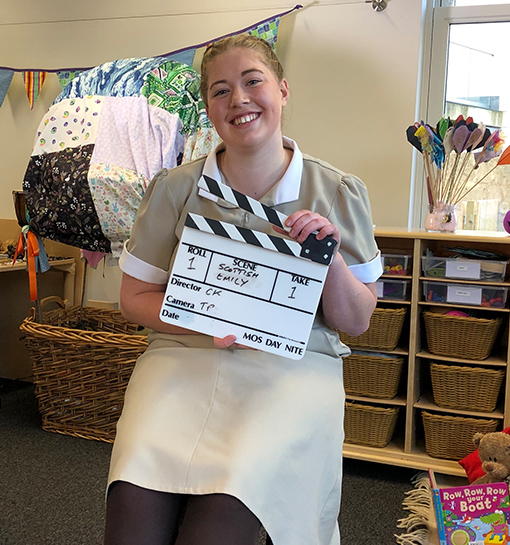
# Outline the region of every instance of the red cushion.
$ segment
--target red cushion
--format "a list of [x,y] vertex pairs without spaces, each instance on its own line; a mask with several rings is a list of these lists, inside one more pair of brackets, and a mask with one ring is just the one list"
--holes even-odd
[[[478,449],[464,458],[458,462],[464,469],[467,475],[469,482],[471,483],[477,479],[485,475],[481,465],[481,461],[479,457]],[[510,427],[503,429],[502,433],[510,434]]]

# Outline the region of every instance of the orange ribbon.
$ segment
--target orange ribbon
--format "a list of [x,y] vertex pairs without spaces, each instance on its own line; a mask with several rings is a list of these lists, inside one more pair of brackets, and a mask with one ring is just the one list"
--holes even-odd
[[30,301],[36,301],[38,296],[37,289],[36,266],[35,258],[39,255],[39,246],[36,235],[28,230],[26,234],[22,232],[20,235],[15,252],[12,265],[14,265],[18,256],[22,254],[24,250],[24,240],[26,235],[26,249],[28,268],[30,296]]

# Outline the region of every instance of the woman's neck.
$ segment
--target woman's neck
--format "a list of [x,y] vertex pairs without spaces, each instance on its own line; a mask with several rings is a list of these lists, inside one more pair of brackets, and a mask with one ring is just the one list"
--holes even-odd
[[250,153],[245,150],[239,150],[230,148],[217,155],[218,167],[232,188],[255,199],[260,199],[282,178],[290,163],[293,152],[282,145],[276,149],[262,150],[256,153]]

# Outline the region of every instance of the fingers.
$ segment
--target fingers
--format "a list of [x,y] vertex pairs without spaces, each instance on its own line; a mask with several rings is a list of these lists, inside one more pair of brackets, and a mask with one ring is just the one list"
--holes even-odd
[[235,344],[236,339],[236,335],[229,335],[223,338],[214,337],[214,344],[215,348],[223,349],[228,348],[234,344]]
[[240,344],[236,343],[236,335],[229,335],[223,338],[214,337],[214,344],[215,348],[222,349],[226,349],[231,347],[239,349],[244,349],[257,350],[254,348],[250,347]]
[[316,237],[319,241],[328,236],[332,237],[340,243],[340,234],[338,228],[332,224],[324,217],[319,214],[306,210],[300,210],[290,215],[287,219],[285,223],[289,230],[288,235],[299,243],[302,244],[311,233],[317,232]]

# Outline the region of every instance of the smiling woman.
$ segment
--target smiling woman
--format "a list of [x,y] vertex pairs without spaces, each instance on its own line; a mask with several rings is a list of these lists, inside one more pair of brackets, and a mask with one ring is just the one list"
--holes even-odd
[[[106,545],[137,545],[143,540],[154,545],[221,544],[226,534],[230,545],[255,545],[261,523],[275,545],[340,545],[337,519],[340,506],[344,401],[341,358],[350,351],[339,339],[337,328],[355,336],[366,330],[376,303],[375,282],[383,270],[374,237],[367,191],[361,180],[315,158],[302,154],[295,142],[283,136],[280,122],[290,92],[277,56],[266,42],[249,35],[239,35],[215,42],[205,52],[202,63],[202,93],[207,112],[223,142],[205,158],[157,173],[146,191],[120,262],[122,271],[121,308],[124,315],[153,330],[147,351],[138,361],[129,384],[113,450],[108,487]],[[307,284],[307,261],[293,256],[291,300],[279,301],[273,311],[261,310],[260,297],[245,302],[228,326],[258,316],[262,324],[253,334],[256,349],[248,349],[231,333],[220,339],[197,333],[189,320],[184,328],[159,319],[168,280],[178,268],[179,250],[187,237],[183,227],[187,214],[276,237],[271,223],[204,189],[200,182],[208,178],[229,191],[286,217],[276,232],[302,245],[309,238],[331,244],[331,264],[325,265],[321,297],[317,312],[309,312],[313,325],[306,347],[296,346],[282,333],[274,341],[263,336],[275,332],[286,308],[299,311],[294,292]],[[259,249],[246,243],[242,256],[224,253],[218,270],[208,265],[217,295],[257,283],[263,275]],[[282,353],[268,352],[266,345],[284,345]],[[211,304],[200,298],[195,307]],[[183,306],[180,295],[176,312]],[[272,280],[268,291],[276,291]]]
[[[281,68],[273,68],[278,64],[273,59],[275,55],[271,47],[264,42],[257,42],[249,50],[241,44],[254,41],[241,37],[231,44],[230,49],[223,51],[212,48],[204,55],[201,87],[209,118],[226,145],[228,152],[219,157],[220,167],[230,185],[242,193],[255,198],[262,196],[280,179],[290,163],[293,154],[282,146],[281,117],[282,109],[288,101],[289,89]],[[238,160],[238,154],[244,154],[247,148],[256,149],[259,156],[264,158],[264,162],[260,162],[257,171],[259,178],[258,185],[238,170],[237,165],[243,164]]]

